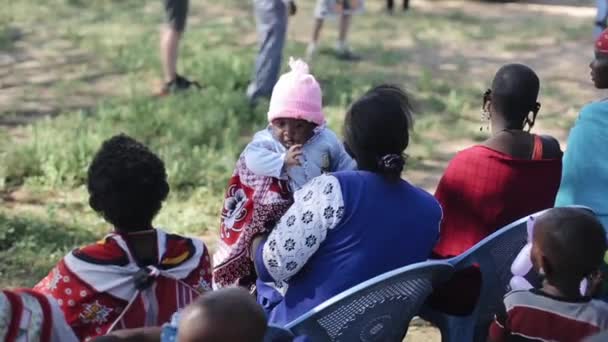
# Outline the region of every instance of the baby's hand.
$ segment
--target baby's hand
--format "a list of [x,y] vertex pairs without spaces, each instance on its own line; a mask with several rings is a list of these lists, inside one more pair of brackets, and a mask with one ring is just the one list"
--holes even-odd
[[302,145],[294,145],[290,147],[285,156],[285,163],[286,167],[301,166],[301,164],[299,160],[299,158],[302,154]]

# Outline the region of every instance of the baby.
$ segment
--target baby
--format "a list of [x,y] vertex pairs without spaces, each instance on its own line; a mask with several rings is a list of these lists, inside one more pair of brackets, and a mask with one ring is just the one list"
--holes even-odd
[[291,205],[291,194],[316,177],[326,172],[356,169],[356,163],[347,153],[335,133],[326,127],[322,106],[322,94],[320,86],[303,61],[291,58],[289,63],[292,70],[281,76],[273,90],[268,113],[269,126],[256,134],[241,155],[229,184],[222,213],[220,234],[221,240],[214,258],[214,280],[216,288],[233,285],[251,286],[255,280],[255,273],[248,254],[253,237],[269,230]]
[[290,61],[291,71],[281,77],[274,88],[271,99],[268,114],[268,120],[270,124],[266,129],[255,134],[253,140],[245,147],[244,155],[247,168],[256,174],[289,181],[291,192],[299,189],[309,181],[325,172],[330,172],[342,170],[351,170],[355,168],[355,162],[345,151],[343,145],[332,131],[325,127],[325,120],[322,110],[322,96],[320,87],[304,61],[292,59]]
[[493,342],[522,340],[547,341],[580,341],[586,337],[608,329],[608,304],[581,294],[579,285],[583,279],[596,273],[601,264],[607,245],[605,233],[601,224],[593,214],[587,210],[576,208],[555,208],[549,210],[537,219],[534,226],[531,257],[534,270],[544,278],[541,288],[528,290],[515,290],[507,294],[504,299],[504,307],[496,315],[495,321],[491,324],[489,341]]

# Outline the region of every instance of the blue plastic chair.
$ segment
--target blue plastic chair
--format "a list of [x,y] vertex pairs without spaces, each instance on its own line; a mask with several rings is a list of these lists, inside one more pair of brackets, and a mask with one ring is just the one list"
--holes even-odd
[[264,342],[292,342],[295,337],[292,332],[288,330],[281,327],[272,325],[268,325],[264,338]]
[[[454,266],[456,272],[476,264],[480,269],[482,276],[482,282],[480,296],[472,313],[467,316],[456,316],[443,313],[432,309],[426,305],[422,308],[420,316],[424,319],[434,324],[441,330],[442,342],[457,342],[486,341],[489,325],[493,319],[494,315],[501,307],[504,295],[510,290],[509,282],[512,276],[511,266],[515,258],[528,241],[527,230],[527,221],[529,216],[538,216],[545,211],[541,211],[518,220],[495,232],[478,243],[462,255],[446,260]],[[538,280],[529,274],[526,278],[534,285],[538,284]]]
[[[466,252],[461,255],[445,261],[453,265],[456,272],[476,264],[479,266],[482,276],[482,283],[480,295],[474,310],[469,316],[459,316],[449,315],[432,309],[426,305],[421,309],[420,317],[434,324],[441,330],[442,342],[464,342],[475,341],[486,342],[489,326],[495,315],[502,305],[504,296],[510,289],[509,283],[512,276],[511,266],[515,258],[523,247],[528,242],[527,229],[527,221],[530,216],[538,217],[547,210],[543,210],[520,219],[495,232],[481,241]],[[540,280],[534,272],[530,272],[525,278],[535,287],[540,286]],[[591,208],[578,205],[567,206],[588,210],[593,213]]]
[[329,299],[287,325],[286,328],[299,336],[306,336],[308,340],[316,342],[331,341],[340,341],[347,342],[364,341],[401,342],[406,333],[410,321],[415,316],[435,285],[448,279],[453,272],[453,266],[443,261],[428,261],[411,265],[387,272],[362,283]]

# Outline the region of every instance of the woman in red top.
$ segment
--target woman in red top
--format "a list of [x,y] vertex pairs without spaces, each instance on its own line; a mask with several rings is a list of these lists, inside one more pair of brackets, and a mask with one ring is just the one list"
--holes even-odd
[[[535,72],[525,65],[510,64],[502,67],[496,74],[491,89],[487,90],[483,99],[483,117],[489,121],[492,134],[485,142],[461,151],[450,162],[439,184],[435,195],[442,206],[444,215],[439,240],[434,250],[435,258],[447,258],[459,255],[498,229],[524,216],[553,206],[561,175],[561,150],[557,140],[549,136],[541,136],[529,133],[535,122],[540,106],[537,100],[540,82]],[[475,291],[468,291],[473,293],[473,299],[461,295],[457,296],[469,305],[460,305],[450,298],[451,304],[461,307],[472,305],[476,296]],[[477,270],[469,270],[471,279],[480,279]],[[475,281],[473,288],[479,288],[479,281]],[[455,285],[451,284],[452,291]]]

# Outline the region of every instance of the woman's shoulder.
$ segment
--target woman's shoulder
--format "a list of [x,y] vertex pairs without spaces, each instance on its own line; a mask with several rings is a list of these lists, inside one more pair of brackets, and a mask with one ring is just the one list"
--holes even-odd
[[448,168],[461,167],[471,167],[471,163],[476,161],[483,160],[487,157],[493,155],[499,154],[501,153],[495,150],[490,147],[480,144],[476,144],[456,152],[450,160],[448,164]]
[[183,236],[182,235],[166,233],[165,254],[161,262],[164,264],[177,264],[195,255],[203,255],[207,250],[205,243],[200,239]]
[[413,195],[419,202],[424,203],[427,208],[434,210],[439,214],[441,214],[441,207],[437,199],[429,192],[422,188],[412,184],[407,181],[403,180],[402,182],[406,184],[406,187]]
[[[388,183],[381,175],[367,171],[356,170],[352,171],[342,171],[331,174],[339,181],[343,188],[347,188],[352,186],[371,187],[377,187],[384,191],[387,186],[393,187],[400,190],[430,201],[435,202],[435,198],[427,191],[410,183],[409,181],[402,179],[395,183]],[[366,191],[370,189],[363,189]]]
[[314,135],[311,139],[312,142],[317,141],[325,143],[329,143],[331,145],[336,145],[340,143],[340,141],[336,133],[334,132],[329,128],[325,126],[321,127],[318,127],[315,131]]
[[579,114],[579,119],[603,118],[608,121],[608,101],[603,100],[589,103],[582,107]]
[[67,255],[73,256],[78,259],[89,263],[105,265],[125,265],[129,263],[129,258],[124,248],[116,238],[116,234],[109,234],[102,239],[94,243],[88,244],[75,249]]

